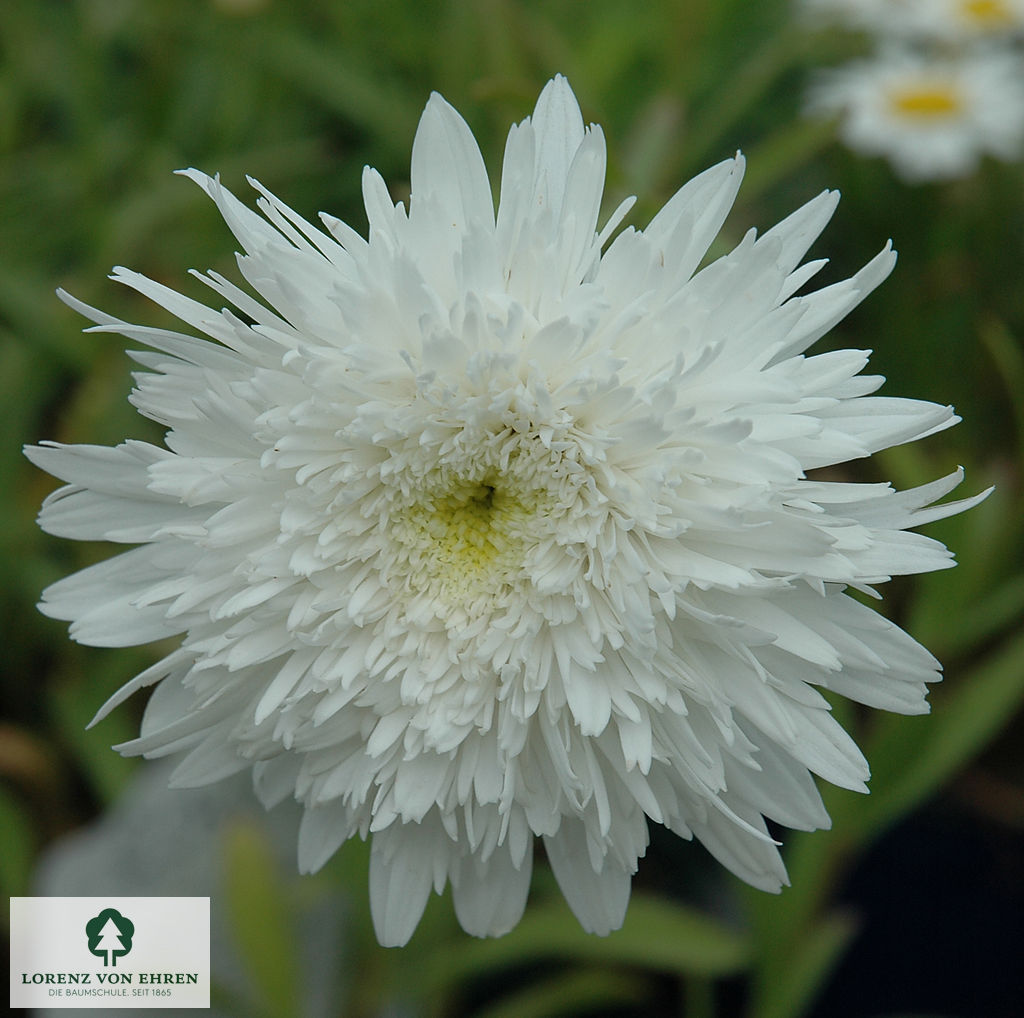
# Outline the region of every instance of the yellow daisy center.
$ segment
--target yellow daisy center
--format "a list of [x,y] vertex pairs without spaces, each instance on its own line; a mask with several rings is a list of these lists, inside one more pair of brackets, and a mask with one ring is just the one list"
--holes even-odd
[[892,112],[898,116],[916,119],[936,119],[950,117],[960,112],[963,106],[962,98],[954,88],[947,84],[937,83],[901,88],[890,92],[889,103]]
[[968,21],[986,27],[997,27],[1012,23],[1013,17],[1009,5],[1001,0],[962,0],[960,7],[963,17]]
[[524,554],[532,524],[538,519],[540,494],[522,489],[510,479],[486,478],[479,480],[459,480],[444,490],[414,503],[397,512],[391,522],[391,531],[402,549],[402,566],[409,588],[415,593],[426,593],[449,605],[459,604],[466,608],[481,597],[487,598],[514,584],[521,574]]

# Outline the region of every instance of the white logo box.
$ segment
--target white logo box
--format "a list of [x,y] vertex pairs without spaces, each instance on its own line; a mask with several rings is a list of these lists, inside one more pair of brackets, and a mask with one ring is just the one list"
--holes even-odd
[[165,1007],[208,1008],[210,1003],[210,897],[130,897],[106,896],[102,897],[11,897],[10,902],[10,1005],[17,1008],[84,1008]]

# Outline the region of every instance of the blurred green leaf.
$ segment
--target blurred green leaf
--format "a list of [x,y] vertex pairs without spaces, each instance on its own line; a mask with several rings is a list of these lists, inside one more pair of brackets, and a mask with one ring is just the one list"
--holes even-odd
[[776,33],[761,40],[758,46],[735,72],[720,82],[691,124],[686,151],[687,166],[693,167],[717,161],[716,154],[734,126],[760,102],[773,84],[802,59],[806,37],[791,26],[784,26]]
[[641,109],[637,110],[629,135],[624,140],[623,151],[620,158],[629,191],[637,196],[648,195],[658,188],[659,178],[668,155],[676,146],[678,137],[682,129],[685,112],[678,98],[665,94],[659,94],[652,97]]
[[29,821],[16,797],[0,783],[0,894],[10,897],[29,894],[31,867],[35,846],[35,838]]
[[372,134],[376,144],[386,149],[388,155],[404,156],[408,153],[411,141],[425,98],[399,87],[384,72],[383,66],[358,50],[350,50],[344,60],[339,59],[315,39],[298,32],[284,32],[275,41],[275,45],[261,52],[260,58],[265,67],[284,79],[287,84],[305,93],[307,99],[339,114]]
[[1024,399],[1020,398],[1024,390],[1024,351],[1009,330],[1004,322],[990,315],[981,324],[979,331],[980,339],[998,368],[1000,376],[1011,399],[1010,404],[1013,409],[1018,451],[1024,452]]
[[848,912],[833,911],[818,920],[806,930],[805,934],[786,954],[784,963],[771,966],[760,966],[755,979],[752,999],[748,1014],[749,1018],[800,1018],[812,1003],[816,994],[842,955],[857,929],[856,919]]
[[962,641],[958,646],[975,645],[1000,633],[1017,624],[1024,616],[1024,575],[1017,574],[998,585],[988,594],[962,605],[962,615],[959,625]]
[[633,894],[623,927],[605,938],[585,934],[563,900],[554,900],[531,906],[517,927],[503,938],[468,943],[439,962],[430,979],[438,987],[452,985],[470,976],[545,958],[559,958],[580,963],[629,966],[674,974],[727,975],[742,971],[750,959],[751,945],[744,933],[732,930],[720,921],[689,906],[644,894]]
[[644,980],[618,972],[576,971],[531,984],[526,988],[504,997],[497,1003],[474,1012],[474,1018],[557,1018],[597,1009],[636,1003],[644,999],[647,986]]
[[792,175],[798,175],[803,167],[827,146],[835,142],[835,128],[832,123],[822,120],[798,119],[784,125],[747,151],[747,167],[743,184],[743,201],[750,202]]
[[302,1012],[299,959],[296,954],[295,917],[290,892],[279,873],[272,851],[263,834],[252,825],[240,822],[228,828],[224,841],[224,901],[232,934],[247,973],[256,991],[257,1014],[266,1018],[298,1018]]
[[872,794],[841,822],[860,831],[863,836],[876,836],[882,829],[923,802],[966,763],[1013,718],[1024,697],[1024,631],[1008,641],[978,665],[932,693],[932,717],[912,720],[890,715],[878,716],[865,752],[872,765]]
[[72,674],[51,687],[50,703],[57,725],[78,766],[92,789],[104,803],[113,802],[125,786],[139,762],[136,758],[125,758],[110,748],[114,745],[130,740],[136,735],[135,722],[130,712],[114,712],[93,729],[87,728],[102,703],[138,671],[131,664],[139,659],[139,652],[125,651],[101,654],[96,651],[87,651],[81,657],[103,657],[96,665],[95,684],[79,681]]

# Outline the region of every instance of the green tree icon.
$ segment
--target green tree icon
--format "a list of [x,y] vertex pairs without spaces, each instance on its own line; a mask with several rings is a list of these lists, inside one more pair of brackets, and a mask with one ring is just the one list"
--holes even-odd
[[104,966],[116,966],[117,957],[126,955],[131,949],[135,928],[133,922],[112,908],[108,908],[101,911],[98,915],[87,922],[85,929],[87,935],[89,951],[93,954],[104,958]]

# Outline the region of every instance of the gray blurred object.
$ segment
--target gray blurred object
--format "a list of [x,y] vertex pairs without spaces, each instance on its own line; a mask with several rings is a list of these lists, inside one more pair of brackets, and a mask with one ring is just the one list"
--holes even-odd
[[[166,787],[173,764],[162,761],[144,764],[117,804],[97,822],[58,841],[40,860],[32,893],[41,896],[211,896],[211,960],[213,985],[244,1004],[255,995],[236,948],[222,904],[224,834],[231,825],[243,824],[264,833],[282,873],[296,880],[295,839],[302,810],[289,801],[267,814],[253,796],[249,774],[242,774],[204,788],[179,790]],[[298,927],[304,998],[295,1012],[306,1018],[324,1018],[340,1013],[344,904],[340,894],[330,894],[300,905]],[[119,1008],[116,1013],[123,1016],[196,1015],[195,1008]],[[244,1011],[213,1006],[207,1013],[218,1018],[235,1018]],[[34,1012],[49,1018],[61,1018],[68,1010],[47,1008]]]

